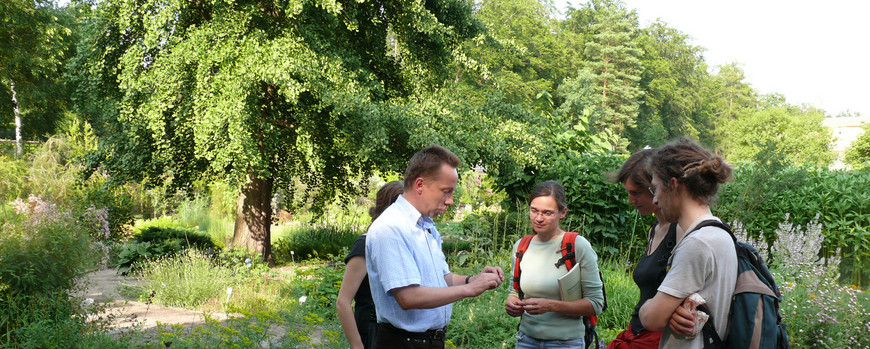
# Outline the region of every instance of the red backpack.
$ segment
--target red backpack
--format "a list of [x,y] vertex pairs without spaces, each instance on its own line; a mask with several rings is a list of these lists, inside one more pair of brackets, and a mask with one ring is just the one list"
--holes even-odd
[[[555,265],[557,269],[563,262],[569,272],[576,263],[575,246],[574,241],[579,234],[575,232],[565,232],[562,238],[560,251],[562,256]],[[524,299],[524,294],[520,286],[520,277],[521,273],[520,262],[530,243],[535,235],[526,235],[520,240],[515,257],[515,264],[513,275],[513,287],[517,292],[520,299]],[[596,348],[599,338],[595,329],[598,321],[596,316],[583,316],[583,322],[586,328],[586,332],[584,337],[585,347],[589,348],[595,343]],[[601,312],[607,309],[607,303],[606,292],[604,286],[603,277],[599,270],[599,276],[602,281],[602,289],[604,297],[604,304]]]

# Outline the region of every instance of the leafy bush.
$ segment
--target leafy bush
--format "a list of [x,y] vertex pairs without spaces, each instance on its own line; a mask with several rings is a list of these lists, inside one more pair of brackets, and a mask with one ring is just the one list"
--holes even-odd
[[780,223],[786,220],[795,225],[804,225],[817,221],[821,224],[821,233],[826,238],[818,256],[828,256],[838,249],[842,252],[841,277],[846,284],[866,284],[870,277],[870,197],[862,194],[870,184],[870,169],[847,171],[813,170],[795,167],[765,167],[753,165],[746,165],[736,168],[734,180],[723,187],[718,205],[713,208],[717,215],[728,221],[738,221],[754,237],[761,236],[771,247],[779,235]]
[[597,330],[601,339],[608,342],[615,338],[621,331],[627,328],[639,296],[639,291],[632,278],[633,264],[627,264],[623,261],[618,259],[604,258],[600,255],[598,263],[605,285],[608,304],[608,309],[599,316],[599,323]]
[[[832,348],[867,347],[870,336],[870,299],[857,285],[843,286],[838,284],[840,258],[835,256],[821,259],[817,258],[822,248],[825,237],[819,234],[822,225],[815,223],[803,227],[782,221],[777,232],[778,239],[770,249],[774,276],[779,284],[783,295],[781,307],[784,322],[788,325],[789,335],[793,347],[827,347]],[[764,246],[764,241],[757,241],[757,245]],[[741,229],[734,233],[746,234]]]
[[83,187],[79,196],[75,198],[75,203],[77,211],[82,212],[87,212],[88,210],[101,209],[106,210],[106,220],[108,224],[109,235],[106,238],[113,241],[120,241],[127,237],[128,232],[127,227],[133,225],[133,216],[134,204],[130,195],[125,192],[123,187],[109,187],[101,180],[91,180]]
[[140,242],[160,243],[169,240],[179,240],[183,245],[203,249],[216,248],[208,235],[202,233],[195,228],[186,227],[181,223],[170,218],[165,217],[147,221],[139,225],[135,228],[133,237],[135,241]]
[[25,162],[22,160],[0,155],[0,200],[5,203],[20,197],[25,197],[28,193],[26,177],[27,170]]
[[481,214],[471,214],[459,222],[438,222],[438,230],[443,239],[443,249],[446,255],[452,255],[461,251],[471,252],[487,250],[497,250],[510,249],[520,237],[531,233],[530,222],[524,209],[522,213],[518,213],[519,209],[509,211],[495,212],[485,212]]
[[204,234],[193,228],[186,227],[182,224],[168,217],[164,217],[148,221],[137,226],[134,230],[133,236],[134,240],[124,244],[118,249],[116,262],[120,273],[125,274],[140,267],[140,263],[148,259],[161,257],[175,254],[186,249],[193,248],[214,252],[216,248],[209,235]]
[[336,256],[343,255],[348,248],[355,242],[360,233],[349,228],[323,227],[316,227],[301,227],[291,232],[285,237],[279,239],[273,243],[272,247],[273,257],[278,264],[286,264],[292,261],[298,261],[316,258],[325,258],[330,255]]
[[[86,230],[88,225],[79,224],[74,215],[59,210],[55,205],[37,198],[26,203],[19,201],[14,204],[15,213],[7,206],[0,206],[0,272],[0,339],[5,346],[17,346],[26,341],[41,339],[32,347],[55,347],[52,343],[67,336],[76,335],[84,322],[81,315],[83,311],[76,299],[70,297],[68,292],[77,286],[77,280],[97,265],[101,251],[98,245],[93,244],[90,237],[93,233]],[[42,336],[32,336],[38,332],[42,332]],[[44,329],[35,332],[36,328]]]
[[[536,168],[527,168],[523,175],[501,180],[504,188],[512,200],[526,203],[531,190],[538,184],[547,180],[554,180],[559,182],[565,187],[567,200],[568,214],[562,225],[563,229],[579,232],[589,240],[598,253],[603,254],[626,253],[625,260],[637,260],[642,252],[629,248],[637,243],[646,241],[646,232],[653,221],[653,217],[637,216],[635,208],[628,204],[624,188],[618,184],[609,184],[606,177],[609,172],[618,170],[625,158],[624,156],[601,154],[582,154],[574,152],[554,153],[546,157],[542,162],[547,165]],[[525,206],[519,211],[524,212]]]

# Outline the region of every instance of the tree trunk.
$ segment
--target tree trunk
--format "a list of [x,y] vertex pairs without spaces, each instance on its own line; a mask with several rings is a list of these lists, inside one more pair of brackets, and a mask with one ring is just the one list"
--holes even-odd
[[22,121],[21,123],[20,111],[18,103],[17,96],[15,89],[15,83],[11,81],[10,86],[13,106],[15,125],[15,141],[16,155],[20,156],[22,154],[21,127]]
[[271,225],[272,213],[271,200],[273,188],[273,179],[262,179],[253,174],[249,174],[249,184],[244,186],[237,202],[237,207],[232,246],[238,248],[246,248],[251,251],[256,251],[269,266],[274,266],[274,261],[271,252]]

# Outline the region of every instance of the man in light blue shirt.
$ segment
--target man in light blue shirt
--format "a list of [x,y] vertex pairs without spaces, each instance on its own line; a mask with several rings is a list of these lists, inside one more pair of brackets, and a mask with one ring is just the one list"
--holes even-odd
[[452,203],[453,192],[458,182],[459,158],[447,149],[434,144],[420,151],[413,156],[405,172],[404,193],[372,223],[368,231],[366,243],[366,264],[379,324],[375,348],[444,348],[444,330],[450,320],[453,302],[464,298],[477,296],[487,290],[497,288],[505,277],[500,267],[485,267],[480,274],[473,276],[458,275],[450,272],[441,248],[442,241],[432,218],[446,211]]

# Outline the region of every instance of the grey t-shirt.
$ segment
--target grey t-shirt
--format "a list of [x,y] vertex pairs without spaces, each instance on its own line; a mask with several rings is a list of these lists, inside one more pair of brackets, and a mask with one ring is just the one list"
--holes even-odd
[[[727,232],[717,227],[704,227],[683,238],[675,248],[671,268],[658,290],[677,298],[684,298],[696,292],[704,299],[712,314],[717,332],[722,339],[727,335],[727,320],[737,276],[737,260],[733,240]],[[667,326],[660,341],[660,348],[703,348],[702,334],[690,339],[675,333]],[[687,231],[691,232],[694,227],[704,220],[719,219],[711,215],[705,215],[692,223]]]

